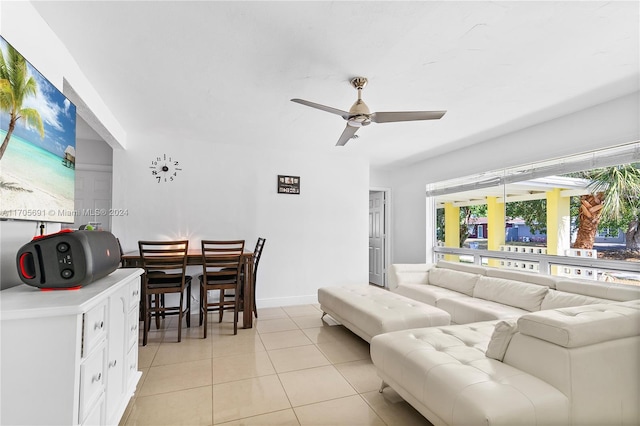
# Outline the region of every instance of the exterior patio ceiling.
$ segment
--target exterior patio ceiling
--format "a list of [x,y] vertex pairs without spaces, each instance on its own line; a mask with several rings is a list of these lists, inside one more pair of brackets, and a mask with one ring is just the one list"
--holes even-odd
[[443,208],[445,203],[450,203],[454,206],[458,207],[487,204],[487,197],[496,197],[496,201],[500,203],[545,199],[547,192],[557,188],[560,189],[562,197],[578,196],[590,193],[588,186],[590,181],[586,179],[573,178],[560,176],[548,176],[550,177],[538,178],[509,184],[442,195],[436,196],[436,208]]

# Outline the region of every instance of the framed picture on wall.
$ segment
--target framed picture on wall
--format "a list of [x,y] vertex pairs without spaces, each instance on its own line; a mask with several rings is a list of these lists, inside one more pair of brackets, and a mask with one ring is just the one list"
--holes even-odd
[[300,177],[298,176],[278,175],[278,179],[277,190],[278,193],[287,194],[300,194]]

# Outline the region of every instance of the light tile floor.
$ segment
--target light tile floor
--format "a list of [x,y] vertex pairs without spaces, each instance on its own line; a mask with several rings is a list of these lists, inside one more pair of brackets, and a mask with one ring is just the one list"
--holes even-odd
[[202,328],[197,326],[197,315],[192,316],[191,329],[183,328],[182,342],[177,343],[177,318],[167,319],[158,331],[152,324],[148,346],[139,346],[139,368],[143,374],[136,392],[121,421],[121,425],[380,425],[396,426],[429,425],[431,424],[389,387],[381,395],[378,391],[380,382],[370,358],[368,344],[329,317],[322,321],[319,305],[305,305],[260,309],[252,329],[238,329],[238,335],[233,335],[232,313],[226,313],[223,323],[217,323],[217,314],[209,314],[208,339],[202,339]]

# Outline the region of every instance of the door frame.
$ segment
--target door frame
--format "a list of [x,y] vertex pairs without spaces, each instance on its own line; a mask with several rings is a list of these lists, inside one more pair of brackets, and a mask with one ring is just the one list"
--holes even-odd
[[383,276],[382,283],[384,288],[388,288],[388,273],[391,257],[391,242],[392,238],[391,225],[391,214],[392,216],[391,207],[391,188],[385,187],[369,187],[369,193],[374,192],[384,192],[385,208],[383,209],[384,215],[383,221],[385,230],[384,243],[383,268]]

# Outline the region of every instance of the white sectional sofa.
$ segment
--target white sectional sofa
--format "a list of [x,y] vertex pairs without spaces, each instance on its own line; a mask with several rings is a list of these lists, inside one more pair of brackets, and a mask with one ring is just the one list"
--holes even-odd
[[448,262],[434,264],[393,265],[390,272],[390,291],[438,308],[450,314],[453,325],[414,329],[381,334],[371,338],[371,356],[380,377],[434,424],[467,425],[480,424],[637,425],[640,421],[640,287],[540,275]]
[[397,264],[390,266],[389,289],[393,292],[444,310],[450,314],[452,324],[463,324],[475,322],[519,317],[527,313],[543,310],[600,303],[610,303],[640,299],[640,287],[584,280],[580,280],[514,271],[468,264],[441,261],[436,264]]

